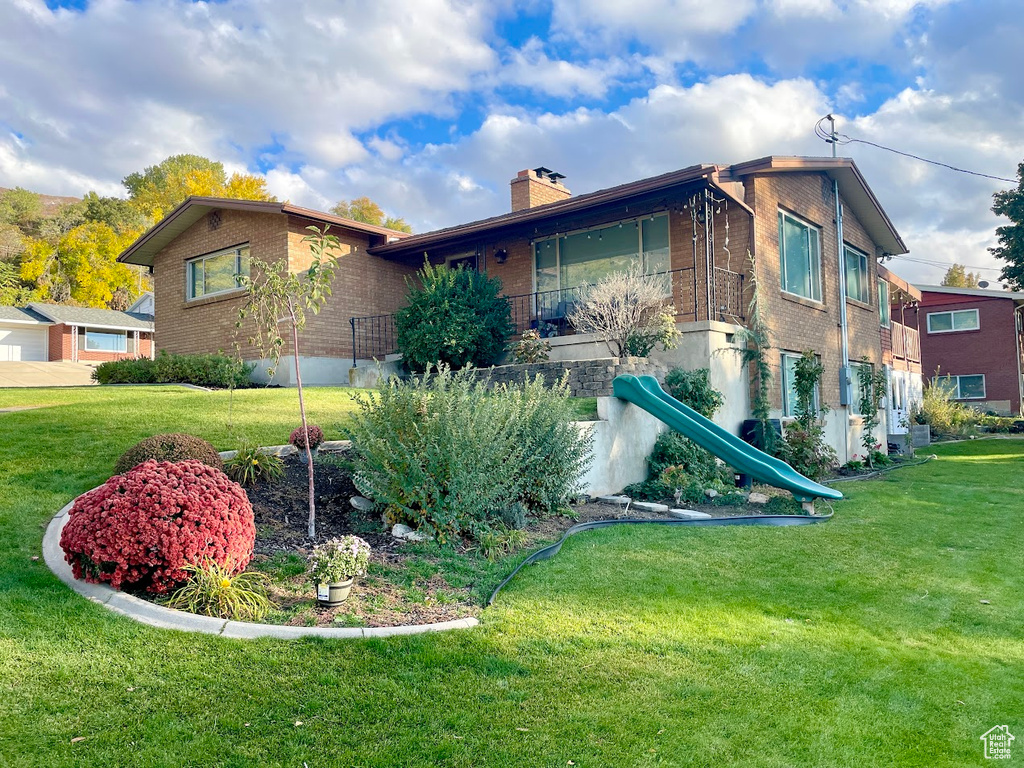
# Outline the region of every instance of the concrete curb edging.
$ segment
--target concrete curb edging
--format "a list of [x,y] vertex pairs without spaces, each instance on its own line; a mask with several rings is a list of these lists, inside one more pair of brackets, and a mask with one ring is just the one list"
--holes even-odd
[[152,627],[246,639],[262,638],[293,639],[305,637],[318,637],[330,639],[381,638],[471,628],[479,624],[478,619],[471,617],[430,624],[387,627],[299,627],[240,622],[198,615],[161,606],[114,589],[106,584],[95,584],[75,579],[71,567],[66,561],[60,545],[61,532],[69,519],[68,513],[73,505],[73,500],[56,513],[48,525],[42,541],[42,552],[45,563],[58,578],[78,594],[115,612]]

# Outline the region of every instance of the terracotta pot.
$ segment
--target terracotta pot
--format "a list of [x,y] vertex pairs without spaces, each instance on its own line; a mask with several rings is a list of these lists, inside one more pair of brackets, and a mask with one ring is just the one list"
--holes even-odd
[[318,602],[321,606],[328,607],[336,607],[345,601],[349,595],[355,578],[350,578],[345,581],[337,583],[325,584],[316,583],[317,596]]

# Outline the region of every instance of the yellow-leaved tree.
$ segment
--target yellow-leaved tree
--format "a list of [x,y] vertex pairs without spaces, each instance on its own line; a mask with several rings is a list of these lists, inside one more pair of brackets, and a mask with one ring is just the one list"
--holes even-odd
[[118,234],[107,223],[90,221],[76,227],[54,240],[31,238],[26,241],[26,248],[21,258],[21,279],[37,284],[40,300],[56,303],[72,302],[91,307],[109,307],[116,293],[133,300],[140,294],[140,280],[138,272],[116,261],[117,256],[135,239],[132,233]]

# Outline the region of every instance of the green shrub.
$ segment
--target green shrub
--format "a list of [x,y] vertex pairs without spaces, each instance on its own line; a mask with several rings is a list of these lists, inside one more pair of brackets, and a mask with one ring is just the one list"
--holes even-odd
[[239,448],[234,457],[225,462],[224,469],[231,479],[243,486],[251,486],[259,481],[264,480],[271,482],[283,476],[284,472],[283,461],[278,456],[264,452],[256,445],[252,443],[244,443]]
[[638,501],[661,502],[674,496],[675,488],[665,483],[658,477],[653,477],[641,482],[628,485],[623,489],[623,493],[633,499]]
[[768,502],[764,505],[763,510],[764,514],[771,515],[804,515],[806,514],[801,505],[796,499],[791,496],[778,495],[770,497]]
[[100,384],[182,383],[214,388],[243,388],[253,386],[250,377],[255,365],[245,364],[228,356],[215,354],[203,355],[178,355],[161,352],[155,359],[141,358],[105,362],[96,367],[91,377]]
[[824,441],[824,430],[818,422],[813,422],[807,429],[795,422],[786,426],[784,439],[785,451],[782,458],[798,472],[811,479],[817,480],[825,476],[836,466],[838,459],[835,449]]
[[706,418],[711,419],[724,403],[724,396],[710,385],[710,370],[705,368],[688,371],[678,368],[674,368],[666,375],[665,384],[667,390],[671,396],[693,409]]
[[515,330],[508,301],[501,294],[502,287],[499,279],[464,268],[453,269],[426,264],[418,274],[420,285],[416,286],[410,281],[406,305],[395,314],[396,342],[406,364],[414,371],[424,371],[429,367],[443,364],[458,369],[466,366],[487,367],[499,362],[505,351],[506,342]]
[[579,491],[579,481],[589,461],[591,440],[572,425],[573,409],[565,382],[548,390],[539,378],[523,385],[497,386],[492,392],[469,371],[453,373],[444,367],[404,382],[384,382],[375,393],[359,399],[359,409],[346,431],[353,441],[354,481],[362,493],[383,506],[389,521],[407,523],[442,540],[464,535],[476,538],[502,524],[502,512],[518,502],[534,513],[554,513]]
[[176,591],[168,601],[169,607],[181,609],[194,613],[239,621],[262,621],[273,606],[267,595],[267,585],[270,579],[264,574],[250,571],[234,574],[231,563],[221,566],[212,560],[200,565],[187,565],[182,568],[189,576],[187,583]]
[[223,469],[223,463],[216,449],[208,442],[196,436],[180,433],[171,433],[152,436],[137,443],[126,451],[115,463],[115,474],[123,474],[149,459],[174,462],[189,460],[197,460],[216,469]]
[[980,419],[978,412],[952,398],[956,388],[950,385],[948,380],[938,376],[925,388],[922,401],[912,409],[912,420],[917,423],[928,425],[933,434],[939,436],[964,436],[974,433],[974,427]]
[[521,364],[532,364],[546,362],[549,358],[551,347],[550,343],[540,337],[538,329],[529,329],[523,333],[519,341],[511,344],[509,348],[516,363]]
[[659,434],[651,454],[648,459],[649,478],[658,478],[668,467],[678,467],[697,482],[703,483],[708,487],[721,479],[716,457],[676,431],[668,430]]

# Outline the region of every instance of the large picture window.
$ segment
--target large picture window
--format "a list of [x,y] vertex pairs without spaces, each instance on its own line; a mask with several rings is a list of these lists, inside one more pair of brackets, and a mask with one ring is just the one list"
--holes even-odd
[[847,294],[849,298],[868,304],[871,302],[869,261],[868,255],[848,246],[844,246],[844,255],[846,272]]
[[779,211],[779,237],[781,264],[781,279],[783,291],[819,302],[822,301],[820,245],[818,229],[783,211]]
[[982,373],[975,375],[946,375],[933,379],[933,384],[948,390],[953,400],[986,399],[986,390],[985,377]]
[[126,353],[134,352],[134,337],[125,330],[111,330],[84,328],[79,330],[79,344],[82,351],[97,352]]
[[647,274],[665,273],[670,270],[668,215],[663,213],[637,220],[626,221],[602,227],[537,241],[534,245],[535,257],[535,284],[537,292],[567,290],[596,283],[610,274],[625,271],[638,262]]
[[249,245],[244,245],[189,260],[186,264],[186,299],[193,299],[233,291],[240,287],[239,276],[249,276]]
[[927,326],[929,334],[977,330],[980,328],[979,310],[975,309],[970,309],[931,313],[927,314]]

